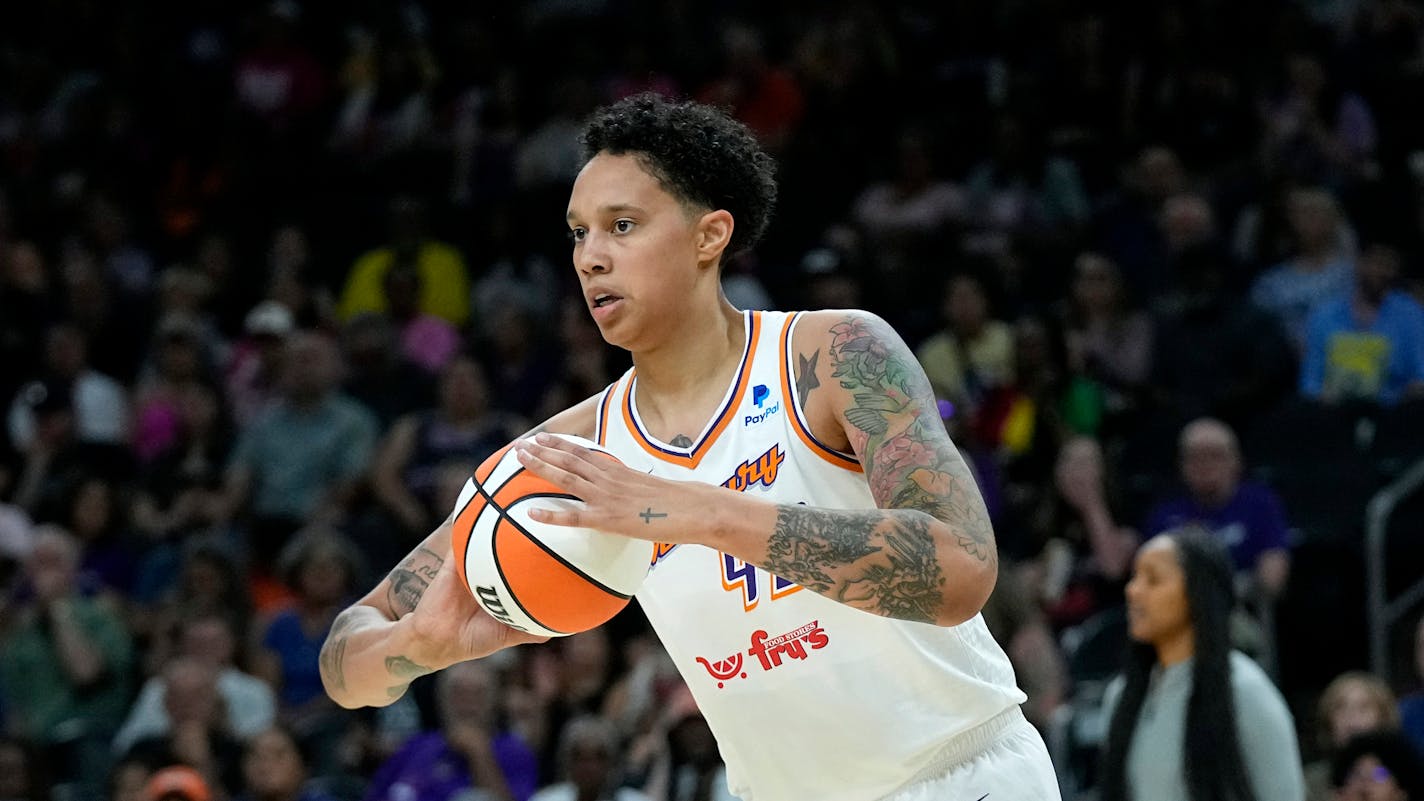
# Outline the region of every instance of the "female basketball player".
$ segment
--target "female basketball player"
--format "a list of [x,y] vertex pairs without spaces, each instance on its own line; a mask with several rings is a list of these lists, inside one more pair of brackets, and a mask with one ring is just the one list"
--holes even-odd
[[[592,438],[620,457],[622,464],[599,462],[584,450],[547,435],[519,445],[525,466],[586,500],[581,513],[542,513],[547,523],[586,526],[663,543],[638,598],[718,738],[733,792],[746,799],[990,799],[1054,799],[1059,791],[1042,740],[1022,716],[1011,667],[978,614],[994,583],[997,561],[993,535],[977,487],[940,421],[928,382],[904,342],[879,318],[861,311],[741,312],[721,294],[718,269],[727,256],[753,246],[766,226],[775,197],[772,163],[745,127],[709,107],[643,95],[603,108],[584,130],[587,162],[573,186],[567,214],[575,266],[588,306],[605,339],[631,351],[635,367],[606,391],[548,420],[540,429]],[[446,564],[450,539],[446,523],[334,626],[322,656],[322,676],[333,699],[348,706],[389,704],[415,676],[535,638],[502,626],[478,610]]]

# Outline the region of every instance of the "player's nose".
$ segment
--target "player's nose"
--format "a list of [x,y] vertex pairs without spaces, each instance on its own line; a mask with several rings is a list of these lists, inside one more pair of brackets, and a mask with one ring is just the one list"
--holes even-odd
[[573,260],[576,268],[580,273],[591,274],[606,273],[611,267],[611,255],[607,247],[607,237],[596,231],[589,231],[584,237],[579,247],[575,249]]

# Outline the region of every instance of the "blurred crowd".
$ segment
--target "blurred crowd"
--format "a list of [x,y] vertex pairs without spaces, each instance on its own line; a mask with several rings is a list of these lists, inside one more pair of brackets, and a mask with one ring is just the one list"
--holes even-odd
[[[726,294],[741,308],[865,307],[889,319],[922,359],[947,426],[975,469],[995,522],[1004,567],[985,616],[1012,659],[1071,796],[1091,795],[1102,686],[1122,667],[1124,590],[1139,543],[1185,522],[1207,526],[1229,545],[1242,599],[1231,640],[1264,667],[1291,705],[1316,798],[1351,798],[1349,773],[1328,769],[1359,733],[1405,731],[1417,751],[1374,748],[1399,766],[1424,755],[1424,625],[1395,627],[1386,666],[1369,665],[1365,628],[1365,504],[1424,455],[1424,4],[1411,0],[1144,3],[728,2],[537,0],[494,7],[443,0],[331,3],[200,1],[167,6],[58,0],[0,8],[0,799],[7,801],[484,801],[704,801],[727,798],[716,743],[636,607],[599,630],[444,671],[384,710],[342,711],[324,697],[316,657],[332,618],[444,518],[472,467],[535,422],[604,388],[629,362],[600,340],[569,268],[562,209],[579,164],[579,121],[598,104],[646,89],[720,104],[750,126],[780,163],[781,200],[764,246],[724,267]],[[1408,500],[1391,525],[1385,581],[1391,598],[1424,575],[1424,503]]]

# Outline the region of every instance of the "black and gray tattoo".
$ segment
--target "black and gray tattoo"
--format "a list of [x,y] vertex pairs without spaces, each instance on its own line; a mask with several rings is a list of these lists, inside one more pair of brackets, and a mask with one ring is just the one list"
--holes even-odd
[[326,642],[319,656],[319,669],[333,688],[344,692],[346,688],[344,669],[344,659],[350,632],[357,619],[350,609],[337,616],[327,636]]
[[422,547],[417,549],[391,572],[388,602],[394,615],[398,618],[414,610],[431,582],[433,581],[444,561],[442,556],[426,548]]
[[768,544],[767,569],[779,576],[849,605],[900,619],[925,622],[935,621],[945,579],[925,517],[882,510],[857,513],[831,512],[800,506],[780,506],[776,526]]
[[796,370],[795,381],[799,404],[804,410],[811,391],[819,387],[820,383],[816,372],[820,352],[818,348],[809,358],[802,354],[797,354],[798,365]]

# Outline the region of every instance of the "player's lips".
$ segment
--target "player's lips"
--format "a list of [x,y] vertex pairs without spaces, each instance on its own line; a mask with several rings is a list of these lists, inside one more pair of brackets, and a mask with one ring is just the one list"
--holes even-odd
[[591,288],[585,291],[586,301],[595,318],[601,318],[605,316],[622,303],[623,297],[615,292],[604,288]]

